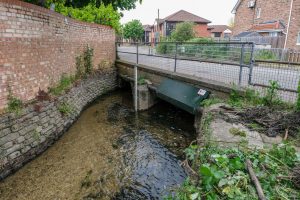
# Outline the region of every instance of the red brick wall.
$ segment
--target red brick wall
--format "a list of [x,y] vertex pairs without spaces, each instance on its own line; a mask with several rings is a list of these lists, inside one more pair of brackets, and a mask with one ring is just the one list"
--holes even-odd
[[[283,20],[287,25],[288,21],[288,17],[290,9],[290,1],[292,0],[256,0],[256,4],[254,8],[248,8],[248,4],[249,0],[242,0],[242,1],[239,7],[235,16],[235,24],[234,29],[233,31],[234,35],[238,34],[251,28],[253,24],[255,24],[271,20]],[[260,18],[256,18],[256,8],[261,8],[261,16]],[[296,1],[298,0],[293,0]]]
[[291,19],[289,32],[287,40],[287,44],[286,48],[294,49],[299,51],[300,49],[300,45],[297,45],[297,38],[298,34],[300,31],[300,1],[298,0],[294,0],[293,6]]
[[114,62],[115,58],[115,35],[114,30],[109,27],[105,26],[82,22],[67,18],[59,14],[37,6],[16,0],[0,0],[0,99],[0,108],[5,107],[7,103],[8,87],[12,89],[13,94],[25,101],[33,99],[40,88],[45,90],[59,80],[60,76],[64,73],[75,73],[75,57],[82,53],[83,49],[88,45],[94,49],[94,66],[104,61]]
[[206,24],[196,24],[194,27],[194,29],[196,37],[210,37],[210,32],[208,30],[208,25]]

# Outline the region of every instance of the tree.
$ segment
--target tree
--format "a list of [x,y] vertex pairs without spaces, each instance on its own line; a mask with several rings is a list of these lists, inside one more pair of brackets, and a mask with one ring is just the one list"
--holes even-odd
[[181,42],[187,41],[195,37],[194,26],[194,24],[189,22],[184,22],[176,25],[176,29],[172,32],[171,36],[172,40],[176,41]]
[[119,32],[121,28],[120,19],[121,17],[119,13],[113,9],[112,5],[104,6],[103,4],[98,8],[93,5],[90,4],[82,8],[65,7],[65,6],[59,4],[55,7],[56,11],[66,16],[69,16],[75,19],[88,22],[101,24],[110,26],[116,30],[116,32]]
[[121,11],[126,10],[130,10],[135,8],[137,2],[142,3],[142,0],[24,0],[27,2],[42,6],[47,7],[52,3],[58,4],[63,4],[63,6],[77,8],[82,8],[90,4],[91,4],[97,7],[98,9],[102,4],[106,6],[107,6],[111,4],[115,11],[116,9],[116,12],[119,8]]
[[[74,4],[79,2],[79,0],[26,0],[27,2],[35,4],[46,7],[50,7],[50,6],[53,2],[55,5],[55,11],[60,13],[66,16],[83,21],[101,24],[110,26],[116,30],[116,32],[119,32],[121,28],[120,20],[121,16],[119,12],[115,10],[113,6],[110,4],[106,5],[102,4],[101,5],[97,7],[95,3],[90,3],[85,6],[80,8],[71,6],[68,6],[72,1]],[[92,2],[92,0],[80,0],[80,2]]]
[[133,20],[130,22],[126,23],[123,29],[124,34],[124,38],[129,39],[131,39],[135,41],[135,42],[140,39],[142,38],[144,31],[143,27],[140,21],[138,20]]

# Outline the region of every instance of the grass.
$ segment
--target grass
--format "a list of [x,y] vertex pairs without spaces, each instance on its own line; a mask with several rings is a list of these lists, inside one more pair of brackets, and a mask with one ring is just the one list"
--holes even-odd
[[18,99],[20,98],[15,97],[10,94],[8,98],[8,111],[14,113],[18,114],[16,115],[20,114],[23,108],[23,104],[22,100]]
[[258,131],[262,130],[264,128],[260,126],[262,125],[260,125],[256,123],[249,123],[251,124],[247,124],[247,128],[248,127],[253,130]]
[[266,106],[272,108],[287,110],[292,110],[294,109],[296,105],[291,103],[285,102],[280,98],[278,92],[280,87],[277,81],[269,81],[269,86],[266,90],[264,96],[259,93],[259,92],[254,90],[254,89],[247,88],[244,95],[241,95],[234,86],[231,93],[229,97],[228,104],[232,106],[233,107],[240,108],[244,108],[256,106]]
[[213,98],[206,99],[203,101],[202,101],[200,105],[204,107],[209,107],[215,104],[221,103],[224,102],[224,101],[218,98],[213,97]]
[[235,136],[246,137],[246,132],[237,128],[231,128],[229,131],[231,134]]
[[50,88],[49,89],[49,93],[55,96],[61,95],[62,94],[68,89],[72,86],[75,81],[75,77],[71,75],[72,76],[62,75],[59,82],[57,86]]
[[59,112],[63,114],[65,116],[70,115],[72,113],[73,109],[71,105],[66,102],[62,102],[58,107]]

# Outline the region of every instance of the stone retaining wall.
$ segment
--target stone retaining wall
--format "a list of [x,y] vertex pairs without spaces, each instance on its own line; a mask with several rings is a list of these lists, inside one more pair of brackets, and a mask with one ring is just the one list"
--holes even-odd
[[[65,94],[56,99],[56,100],[33,103],[22,110],[21,114],[10,113],[0,116],[0,180],[24,165],[27,162],[34,158],[45,150],[69,128],[79,116],[81,112],[87,105],[95,100],[98,96],[106,93],[116,88],[117,87],[116,74],[115,70],[110,72],[97,73],[87,79],[82,81]],[[64,115],[60,111],[63,105],[67,105],[72,110]]]

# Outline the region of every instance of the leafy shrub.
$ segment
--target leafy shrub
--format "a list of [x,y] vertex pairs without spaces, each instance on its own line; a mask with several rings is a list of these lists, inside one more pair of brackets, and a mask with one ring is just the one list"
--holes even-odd
[[172,33],[171,36],[172,40],[179,42],[184,42],[189,40],[193,38],[194,38],[195,34],[194,29],[194,24],[189,22],[182,22],[177,24],[175,29]]
[[175,43],[171,43],[172,41],[171,39],[167,38],[161,38],[161,42],[157,45],[156,50],[156,51],[158,54],[162,54],[175,55],[176,48],[176,44]]
[[18,99],[20,98],[15,97],[10,93],[8,97],[8,111],[11,112],[18,114],[20,114],[20,111],[21,113],[23,107],[23,103],[22,100]]
[[297,90],[298,95],[296,104],[296,108],[299,112],[300,110],[300,81],[299,79],[298,88],[298,92]]
[[55,10],[63,15],[72,17],[72,18],[87,22],[94,23],[96,23],[110,26],[116,30],[118,32],[122,31],[121,30],[121,26],[120,21],[121,17],[119,12],[114,10],[114,9],[111,4],[106,6],[102,4],[100,7],[96,7],[96,6],[92,4],[88,4],[88,5],[81,8],[77,8],[69,7],[66,6],[62,3],[56,3]]

